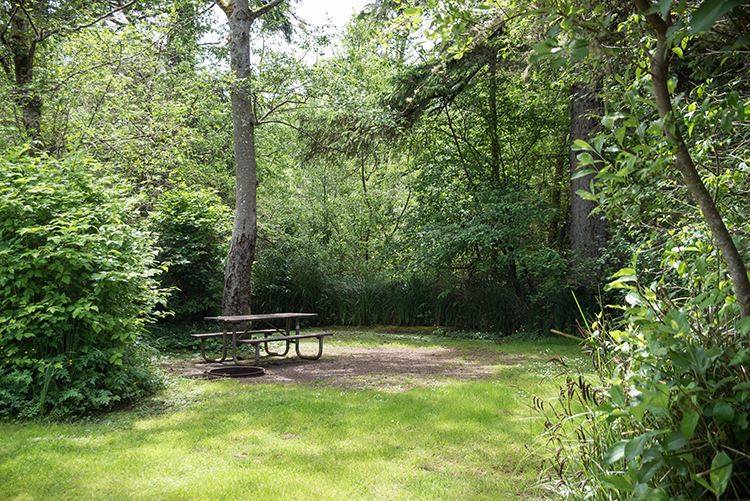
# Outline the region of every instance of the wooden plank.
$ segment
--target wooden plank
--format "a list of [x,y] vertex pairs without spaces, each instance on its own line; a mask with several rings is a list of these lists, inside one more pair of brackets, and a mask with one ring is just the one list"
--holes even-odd
[[[242,331],[235,332],[239,335],[264,334],[271,334],[281,332],[277,329],[256,329],[258,330]],[[231,337],[232,333],[230,330],[225,333],[220,332],[208,333],[191,334],[192,337],[201,338],[219,337],[225,334]]]
[[216,321],[232,323],[236,323],[252,321],[274,320],[281,319],[296,319],[317,317],[318,313],[274,313],[270,314],[256,314],[232,316],[225,316],[205,317],[204,319],[208,321]]
[[[207,333],[191,334],[192,337],[200,338],[219,337],[223,335],[223,333],[222,332],[218,332],[216,333]],[[231,332],[227,334],[231,335]]]
[[329,336],[333,336],[333,333],[312,333],[310,334],[296,335],[292,336],[288,336],[269,338],[247,339],[238,340],[237,343],[249,344],[253,345],[267,342],[284,341],[299,339],[317,338]]

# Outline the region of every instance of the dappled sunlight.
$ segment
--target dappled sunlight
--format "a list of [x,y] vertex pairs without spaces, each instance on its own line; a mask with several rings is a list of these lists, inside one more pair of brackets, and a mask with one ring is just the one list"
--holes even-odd
[[300,499],[325,500],[686,499],[750,499],[750,90],[750,2],[740,0],[0,0],[0,427],[0,499]]
[[[147,402],[138,413],[120,412],[86,424],[24,425],[2,424],[0,477],[10,489],[9,496],[60,488],[74,496],[112,496],[139,497],[142,492],[158,492],[165,497],[195,497],[224,496],[245,491],[275,497],[326,493],[326,497],[365,495],[371,496],[450,495],[500,485],[514,493],[536,477],[536,461],[524,461],[524,447],[540,429],[541,423],[528,420],[527,399],[519,394],[520,386],[531,392],[540,389],[537,375],[520,366],[514,378],[486,375],[478,381],[453,380],[434,388],[414,387],[405,392],[391,393],[373,389],[344,389],[322,383],[314,386],[177,379],[155,401],[169,402],[177,393],[192,396],[178,405],[152,408]],[[507,479],[516,477],[521,483],[517,485]],[[548,383],[545,391],[554,391]]]

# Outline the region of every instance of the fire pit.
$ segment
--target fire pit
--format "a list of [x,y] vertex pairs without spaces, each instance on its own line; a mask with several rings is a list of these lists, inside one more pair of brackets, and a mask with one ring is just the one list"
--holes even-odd
[[232,366],[228,367],[220,367],[208,370],[206,374],[210,376],[230,378],[253,377],[257,377],[265,375],[265,371],[262,367],[252,366]]

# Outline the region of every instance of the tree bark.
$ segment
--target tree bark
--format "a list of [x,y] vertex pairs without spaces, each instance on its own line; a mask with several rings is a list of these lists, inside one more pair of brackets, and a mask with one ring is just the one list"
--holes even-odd
[[364,255],[364,261],[368,264],[370,257],[370,234],[372,226],[372,209],[369,198],[367,186],[366,165],[366,159],[363,154],[360,163],[360,169],[361,183],[363,196],[368,213],[368,221],[364,236],[363,235]]
[[[577,255],[585,259],[595,260],[599,257],[606,238],[606,228],[603,216],[590,214],[596,206],[594,202],[582,199],[577,193],[578,190],[587,190],[595,174],[590,174],[570,181],[570,196],[569,233],[571,249]],[[572,87],[572,96],[570,108],[570,143],[579,138],[588,142],[598,129],[598,122],[595,117],[602,115],[602,105],[596,95],[594,88],[577,84]],[[571,150],[569,154],[570,171],[571,175],[578,169],[578,162],[576,153]]]
[[33,144],[39,140],[41,129],[42,101],[40,97],[33,87],[34,67],[37,44],[37,38],[28,15],[17,11],[10,20],[8,44],[12,56],[13,66],[13,75],[15,86],[13,97],[21,112],[22,127]]
[[663,122],[663,130],[667,138],[675,147],[675,166],[682,176],[684,183],[691,195],[697,203],[727,266],[737,301],[744,317],[750,316],[750,284],[745,263],[734,242],[714,201],[703,182],[690,153],[681,131],[682,122],[674,113],[667,85],[671,50],[667,38],[667,31],[671,23],[671,14],[666,15],[666,21],[657,14],[648,12],[651,7],[650,0],[635,0],[636,7],[646,18],[656,35],[657,43],[651,58],[651,67],[652,83],[656,105]]
[[[552,186],[551,197],[550,203],[555,210],[555,214],[550,223],[548,238],[548,244],[553,247],[560,247],[564,246],[565,235],[562,229],[562,219],[564,212],[562,196],[563,188],[565,184],[565,155],[561,154],[555,161],[555,168]],[[569,146],[566,141],[564,147]]]
[[497,52],[488,48],[488,67],[489,71],[488,78],[488,103],[489,111],[487,119],[491,146],[491,171],[492,183],[495,184],[500,181],[500,165],[501,161],[500,154],[500,148],[497,130],[498,124],[497,99]]
[[257,124],[250,86],[251,68],[249,38],[253,22],[262,15],[280,4],[283,0],[272,0],[256,10],[250,10],[247,0],[223,0],[218,3],[228,17],[230,29],[230,62],[236,78],[231,89],[231,99],[236,185],[236,202],[233,232],[225,270],[222,311],[226,315],[236,315],[249,314],[251,306],[251,283],[252,267],[255,256],[257,233],[257,200],[256,193],[257,185],[255,135],[255,128]]

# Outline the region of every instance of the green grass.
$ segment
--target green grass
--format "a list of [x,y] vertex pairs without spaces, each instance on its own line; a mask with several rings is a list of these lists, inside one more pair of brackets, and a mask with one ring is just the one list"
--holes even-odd
[[543,494],[536,486],[540,469],[540,420],[530,408],[531,395],[552,396],[561,372],[545,359],[557,355],[583,365],[575,345],[559,339],[515,340],[500,342],[455,339],[402,331],[388,334],[347,330],[337,332],[334,343],[356,345],[444,346],[492,350],[531,356],[528,364],[498,367],[495,375],[488,380],[455,382],[397,393],[372,390],[348,390],[320,385],[244,384],[232,381],[204,381],[173,378],[162,395],[136,409],[113,413],[95,420],[60,424],[38,422],[0,424],[0,491],[4,499],[70,498],[124,498],[208,499],[267,498],[290,499],[316,498],[393,499],[474,498],[500,499]]

